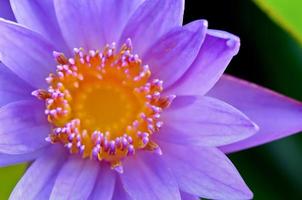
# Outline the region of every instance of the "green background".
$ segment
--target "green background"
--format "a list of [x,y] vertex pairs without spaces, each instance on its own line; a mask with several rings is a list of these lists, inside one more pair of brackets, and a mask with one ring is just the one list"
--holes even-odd
[[[234,58],[227,71],[229,73],[272,89],[297,99],[302,100],[302,92],[301,88],[302,74],[302,49],[301,45],[302,27],[302,15],[300,11],[301,7],[302,1],[298,0],[287,1],[285,0],[258,0],[254,2],[247,0],[208,0],[206,1],[186,0],[185,23],[202,18],[209,20],[209,28],[226,30],[240,36],[242,45],[239,55]],[[296,134],[296,135],[255,148],[230,155],[230,157],[241,173],[246,182],[254,193],[255,199],[302,199],[302,134]],[[0,168],[0,199],[7,199],[9,194],[26,167],[26,165],[19,165],[14,167]],[[260,2],[261,8],[257,7],[256,2]]]

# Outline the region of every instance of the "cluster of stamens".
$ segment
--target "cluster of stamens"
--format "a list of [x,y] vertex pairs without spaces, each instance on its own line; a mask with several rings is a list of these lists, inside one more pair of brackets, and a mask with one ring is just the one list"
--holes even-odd
[[[156,79],[149,80],[152,73],[147,65],[143,65],[138,56],[131,53],[131,41],[128,39],[118,52],[116,49],[115,44],[107,45],[103,51],[96,51],[92,50],[85,53],[83,49],[74,49],[74,57],[69,59],[66,58],[63,53],[54,52],[54,56],[58,64],[57,66],[56,73],[51,74],[45,79],[50,87],[46,90],[40,89],[33,92],[33,94],[40,99],[45,100],[46,107],[45,112],[48,120],[52,126],[52,131],[46,140],[52,143],[61,143],[73,154],[80,154],[84,158],[94,159],[100,161],[104,160],[110,163],[112,168],[122,173],[122,168],[121,159],[129,155],[135,154],[135,151],[141,149],[154,151],[161,154],[159,146],[152,140],[151,135],[159,131],[163,123],[160,119],[161,112],[171,104],[174,96],[162,96],[163,86],[163,81]],[[112,107],[124,105],[126,106],[116,109],[113,114],[108,111],[102,111],[108,107]],[[112,105],[105,105],[107,95]],[[103,107],[101,111],[91,114],[99,107]],[[114,121],[106,118],[109,114],[113,116]],[[115,120],[114,116],[122,115],[119,120]],[[88,103],[93,100],[97,103]]]

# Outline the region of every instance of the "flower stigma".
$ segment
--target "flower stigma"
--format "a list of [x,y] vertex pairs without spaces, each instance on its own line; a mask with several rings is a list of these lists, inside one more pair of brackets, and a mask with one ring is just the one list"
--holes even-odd
[[48,121],[51,125],[52,131],[45,140],[53,144],[58,143],[62,144],[68,149],[71,154],[79,154],[84,158],[88,158],[100,161],[105,161],[111,163],[111,168],[121,173],[123,172],[121,160],[126,157],[134,154],[138,150],[149,150],[161,154],[160,148],[150,137],[152,134],[157,133],[163,124],[161,120],[161,114],[172,102],[175,96],[162,96],[163,86],[163,81],[151,78],[151,72],[148,65],[143,65],[139,56],[131,54],[132,48],[131,41],[129,38],[117,52],[114,42],[110,45],[106,45],[102,51],[91,50],[86,52],[82,49],[74,49],[74,57],[67,59],[63,53],[54,52],[54,56],[58,64],[55,73],[51,73],[46,79],[49,86],[46,90],[42,89],[36,90],[32,94],[38,98],[45,101],[46,108],[45,111]]

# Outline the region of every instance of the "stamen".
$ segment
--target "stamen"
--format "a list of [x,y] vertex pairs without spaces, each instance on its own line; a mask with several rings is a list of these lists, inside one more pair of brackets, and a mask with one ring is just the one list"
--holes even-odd
[[151,74],[149,65],[143,65],[138,55],[131,54],[132,46],[131,41],[129,38],[118,52],[115,43],[110,45],[106,45],[103,51],[91,50],[86,54],[82,48],[74,48],[74,58],[66,58],[63,53],[55,52],[53,54],[58,64],[55,73],[49,75],[45,81],[50,85],[47,90],[39,89],[31,93],[39,99],[45,101],[45,113],[49,122],[52,126],[52,131],[45,140],[51,143],[60,143],[66,147],[71,154],[79,154],[84,158],[88,158],[99,161],[105,161],[111,163],[111,168],[122,174],[123,170],[121,160],[128,156],[134,155],[137,150],[145,150],[152,151],[158,154],[162,154],[160,147],[152,140],[152,135],[158,132],[163,125],[163,121],[160,120],[161,112],[171,104],[175,96],[162,96],[163,86],[163,81],[156,79],[150,80]]

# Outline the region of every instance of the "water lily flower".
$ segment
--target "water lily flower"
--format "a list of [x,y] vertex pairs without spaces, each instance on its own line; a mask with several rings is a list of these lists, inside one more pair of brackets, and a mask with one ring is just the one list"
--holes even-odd
[[239,38],[227,32],[208,29],[207,21],[199,20],[183,25],[184,0],[178,0],[42,0],[10,0],[16,22],[0,19],[0,113],[0,167],[26,161],[32,163],[11,194],[10,199],[161,199],[166,200],[207,198],[212,199],[250,199],[253,195],[225,153],[241,150],[280,138],[301,130],[302,126],[302,104],[249,83],[222,74],[233,56],[237,54],[240,44]]

